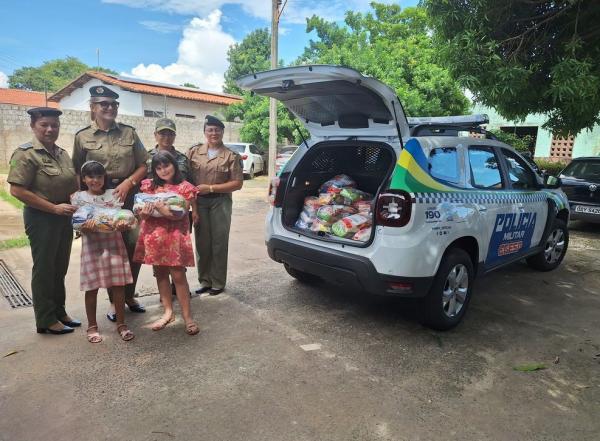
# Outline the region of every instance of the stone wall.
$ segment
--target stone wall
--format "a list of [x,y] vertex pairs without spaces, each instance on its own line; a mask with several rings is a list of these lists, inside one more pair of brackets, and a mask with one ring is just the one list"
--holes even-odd
[[[29,115],[25,112],[29,107],[6,104],[0,104],[0,168],[6,168],[11,155],[14,149],[32,138]],[[71,154],[75,133],[86,126],[90,124],[90,116],[89,112],[66,110],[61,117],[61,126],[60,135],[57,144]],[[174,118],[177,126],[177,136],[175,144],[178,150],[185,152],[191,146],[204,140],[203,131],[203,121],[183,118]],[[157,118],[144,117],[124,115],[119,117],[118,121],[135,127],[137,132],[147,149],[152,148],[155,144],[153,132]],[[239,131],[242,124],[226,122],[224,142],[239,142]]]

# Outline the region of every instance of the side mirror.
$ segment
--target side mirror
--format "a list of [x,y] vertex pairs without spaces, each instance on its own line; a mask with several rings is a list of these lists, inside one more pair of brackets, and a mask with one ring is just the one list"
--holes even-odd
[[559,189],[562,184],[561,179],[558,177],[550,175],[546,175],[544,178],[544,183],[546,188],[555,189]]

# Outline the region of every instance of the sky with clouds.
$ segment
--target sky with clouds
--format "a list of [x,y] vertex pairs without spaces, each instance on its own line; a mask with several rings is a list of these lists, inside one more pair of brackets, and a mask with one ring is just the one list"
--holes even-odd
[[[254,29],[270,26],[271,4],[270,0],[62,0],[52,3],[41,0],[28,0],[26,13],[21,0],[2,0],[0,4],[0,87],[7,87],[7,76],[22,66],[37,66],[47,60],[74,56],[91,66],[96,66],[97,48],[100,52],[100,65],[111,68],[123,75],[133,76],[149,80],[177,84],[192,83],[206,90],[221,91],[224,73],[228,66],[227,49]],[[280,22],[279,58],[289,63],[301,54],[311,35],[306,33],[306,18],[314,14],[331,21],[343,20],[345,10],[368,11],[370,0],[288,0]],[[419,0],[378,0],[389,3],[400,3],[403,7],[415,5]]]

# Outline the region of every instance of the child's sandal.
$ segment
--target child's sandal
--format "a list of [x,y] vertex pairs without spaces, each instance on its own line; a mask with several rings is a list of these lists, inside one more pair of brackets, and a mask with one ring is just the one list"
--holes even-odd
[[[132,331],[128,329],[126,324],[118,324],[117,327],[117,331],[121,337],[122,341],[129,341],[133,339],[134,335]],[[126,328],[122,330],[121,329],[121,328]]]
[[161,318],[155,322],[151,325],[151,329],[154,331],[159,331],[165,328],[168,324],[172,323],[175,319],[174,315],[172,315],[169,319]]
[[[98,330],[98,326],[91,326],[87,328],[87,338],[88,342],[93,343],[99,343],[103,341],[102,337],[99,333]],[[94,332],[90,332],[90,330],[95,330],[93,329],[97,330]]]
[[197,323],[195,321],[191,321],[186,324],[186,333],[189,335],[195,335],[199,333],[201,331],[200,330]]

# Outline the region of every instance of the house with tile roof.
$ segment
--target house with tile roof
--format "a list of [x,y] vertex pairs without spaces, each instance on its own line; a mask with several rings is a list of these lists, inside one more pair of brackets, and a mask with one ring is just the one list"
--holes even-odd
[[179,118],[203,120],[207,114],[221,115],[226,107],[242,100],[239,96],[221,93],[209,92],[198,89],[148,81],[127,77],[117,76],[89,70],[49,97],[49,102],[56,103],[63,110],[72,110],[89,111],[89,88],[93,86],[106,85],[120,95],[118,100],[120,103],[119,114],[135,116]]
[[57,102],[46,101],[46,94],[43,92],[30,91],[18,89],[0,88],[0,104],[8,104],[32,107],[39,107],[46,106],[55,108],[59,107]]

